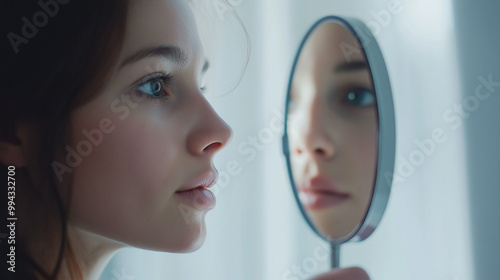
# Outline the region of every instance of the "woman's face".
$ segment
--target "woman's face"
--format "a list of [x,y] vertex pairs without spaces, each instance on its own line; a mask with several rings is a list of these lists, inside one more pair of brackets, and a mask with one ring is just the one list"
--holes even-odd
[[301,202],[312,221],[321,232],[327,236],[337,238],[345,237],[354,230],[364,217],[371,197],[374,180],[377,150],[377,115],[376,102],[369,70],[361,50],[352,51],[357,45],[353,36],[346,28],[334,22],[325,22],[313,32],[304,46],[297,62],[292,82],[289,121],[288,129],[290,141],[292,170]]
[[[73,111],[71,115],[72,131],[72,144],[64,150],[64,163],[73,170],[72,195],[69,219],[72,226],[79,230],[133,246],[148,249],[175,252],[196,250],[203,243],[206,233],[204,218],[207,211],[214,207],[215,199],[212,193],[204,188],[193,189],[199,186],[209,186],[218,177],[213,165],[213,157],[230,139],[231,131],[227,124],[216,114],[203,95],[201,81],[207,66],[191,11],[183,0],[132,0],[129,7],[124,45],[111,78],[105,87],[94,99]],[[58,174],[64,179],[68,174]]]

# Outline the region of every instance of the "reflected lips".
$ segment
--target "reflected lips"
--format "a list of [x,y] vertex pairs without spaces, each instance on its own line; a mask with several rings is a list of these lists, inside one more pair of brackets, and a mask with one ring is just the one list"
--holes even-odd
[[349,198],[348,194],[339,190],[336,186],[329,182],[326,178],[322,177],[314,177],[300,186],[299,185],[298,193],[300,200],[305,208],[312,210],[321,209],[335,206],[344,202]]
[[182,198],[186,203],[192,205],[195,209],[202,210],[209,210],[214,208],[216,203],[216,199],[214,194],[208,189],[217,182],[218,178],[218,174],[215,170],[211,170],[204,173],[197,177],[193,180],[184,186],[179,189],[175,194]]

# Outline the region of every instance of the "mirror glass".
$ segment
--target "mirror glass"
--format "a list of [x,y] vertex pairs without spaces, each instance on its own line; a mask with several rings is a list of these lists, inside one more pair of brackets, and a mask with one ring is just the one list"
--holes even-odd
[[[305,37],[296,57],[289,84],[286,108],[287,117],[284,142],[290,176],[294,192],[303,214],[314,230],[327,240],[347,240],[356,235],[366,219],[372,200],[376,183],[379,148],[379,106],[370,64],[364,48],[358,36],[347,22],[332,17],[331,19],[324,19],[315,24]],[[377,47],[372,39],[370,46]],[[368,235],[375,229],[372,225]]]

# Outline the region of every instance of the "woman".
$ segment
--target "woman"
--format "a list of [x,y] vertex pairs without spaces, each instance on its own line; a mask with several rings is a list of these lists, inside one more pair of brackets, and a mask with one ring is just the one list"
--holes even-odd
[[14,166],[16,171],[17,261],[16,272],[6,274],[12,279],[97,279],[114,252],[126,246],[169,252],[187,252],[199,249],[205,238],[205,214],[215,205],[215,198],[208,189],[218,178],[212,162],[214,156],[231,138],[231,129],[218,116],[203,96],[202,78],[208,67],[189,6],[181,0],[38,1],[5,1],[1,8],[6,24],[2,26],[7,39],[3,41],[7,75],[2,78],[3,88],[1,109],[0,161],[3,166]]

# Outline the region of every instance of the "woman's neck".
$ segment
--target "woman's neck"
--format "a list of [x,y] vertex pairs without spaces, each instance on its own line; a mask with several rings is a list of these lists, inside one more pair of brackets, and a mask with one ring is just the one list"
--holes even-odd
[[97,280],[109,261],[116,251],[125,246],[122,244],[106,238],[75,227],[71,225],[68,225],[68,239],[70,246],[66,252],[64,260],[61,264],[61,267],[58,279],[72,279],[70,271],[75,267],[75,264],[85,280]]

